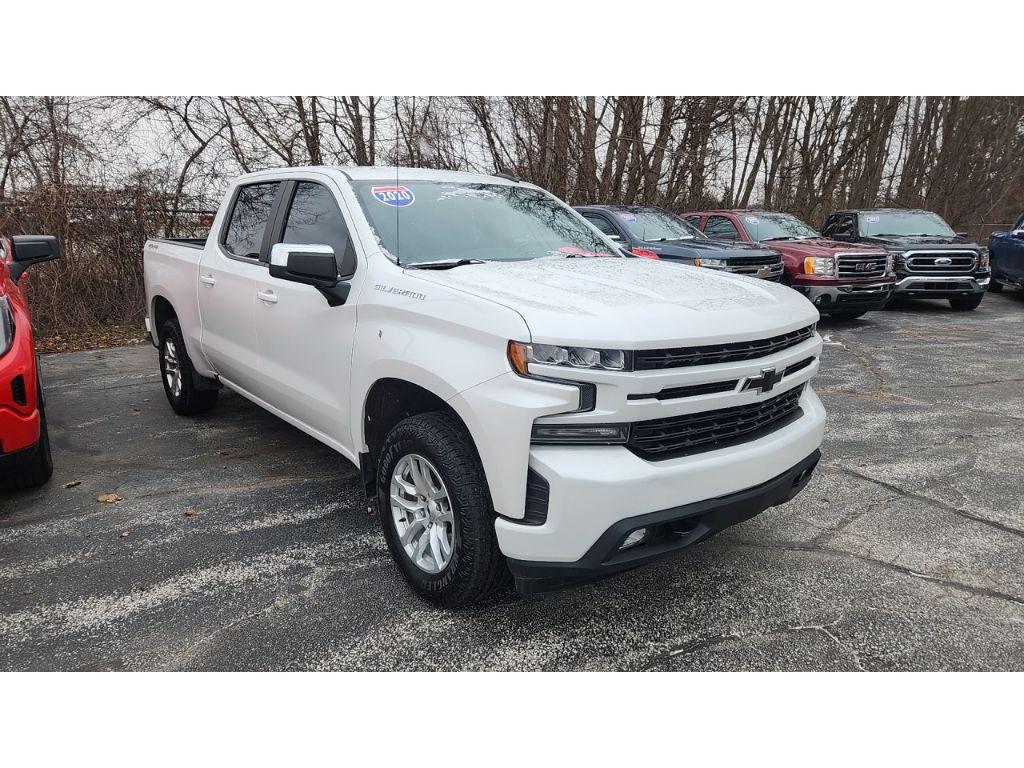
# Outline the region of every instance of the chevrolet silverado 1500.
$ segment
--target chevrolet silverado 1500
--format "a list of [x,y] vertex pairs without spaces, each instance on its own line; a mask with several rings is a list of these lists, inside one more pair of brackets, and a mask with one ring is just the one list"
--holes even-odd
[[568,206],[534,185],[486,175],[409,169],[312,167],[244,175],[229,188],[206,241],[150,240],[144,248],[147,316],[168,401],[180,415],[208,412],[224,385],[310,434],[361,468],[367,491],[375,495],[385,538],[402,575],[419,594],[445,606],[462,606],[483,598],[511,572],[520,591],[535,591],[636,566],[683,548],[796,495],[806,485],[818,459],[826,415],[809,382],[819,367],[818,313],[806,299],[783,285],[689,266],[625,257],[623,251]]

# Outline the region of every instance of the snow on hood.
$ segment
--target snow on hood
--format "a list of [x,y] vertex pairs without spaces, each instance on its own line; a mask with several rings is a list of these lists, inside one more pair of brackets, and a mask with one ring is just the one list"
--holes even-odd
[[552,257],[516,262],[491,262],[440,271],[415,270],[405,274],[476,295],[513,309],[523,316],[535,341],[635,349],[759,339],[816,323],[819,313],[802,295],[784,285],[681,264],[629,258],[576,258]]

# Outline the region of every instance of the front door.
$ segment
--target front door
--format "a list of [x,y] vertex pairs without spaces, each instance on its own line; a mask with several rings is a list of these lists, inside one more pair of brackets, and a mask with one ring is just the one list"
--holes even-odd
[[[346,448],[351,446],[349,407],[352,350],[356,319],[355,301],[331,308],[320,291],[311,286],[275,278],[265,272],[257,283],[255,315],[256,331],[261,352],[259,366],[263,396],[267,402],[295,420]],[[340,276],[351,277],[355,270],[355,251],[347,225],[329,181],[303,181],[289,182],[284,201],[286,214],[273,238],[277,242],[299,245],[328,245],[334,249]]]

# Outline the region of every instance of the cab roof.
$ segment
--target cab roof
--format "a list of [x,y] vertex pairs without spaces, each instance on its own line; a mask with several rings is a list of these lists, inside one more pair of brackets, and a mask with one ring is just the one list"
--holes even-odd
[[302,166],[298,167],[273,168],[247,175],[241,178],[291,175],[305,172],[340,173],[351,181],[376,181],[398,183],[405,181],[426,181],[472,183],[515,186],[519,185],[533,187],[534,185],[494,175],[470,172],[389,166]]

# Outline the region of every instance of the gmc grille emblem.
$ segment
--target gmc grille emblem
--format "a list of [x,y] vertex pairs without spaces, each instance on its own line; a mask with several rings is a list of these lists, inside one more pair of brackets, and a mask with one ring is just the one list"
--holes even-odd
[[866,271],[870,271],[876,269],[876,263],[857,263],[855,267],[855,271],[863,272]]
[[748,378],[743,390],[757,389],[762,393],[766,393],[772,391],[775,385],[781,382],[784,375],[784,371],[778,371],[774,368],[766,368],[761,371],[760,376]]

